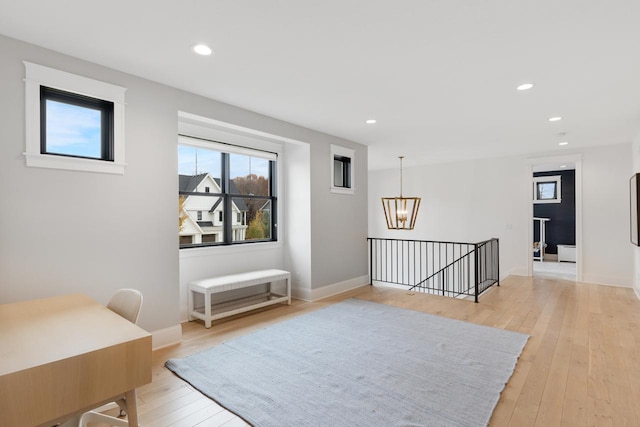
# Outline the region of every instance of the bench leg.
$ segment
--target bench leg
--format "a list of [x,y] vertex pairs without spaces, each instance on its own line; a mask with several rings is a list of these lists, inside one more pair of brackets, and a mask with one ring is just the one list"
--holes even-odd
[[211,293],[205,291],[204,296],[204,304],[205,304],[204,308],[205,318],[204,322],[207,329],[211,327]]
[[288,299],[287,304],[290,305],[291,305],[291,281],[290,277],[286,279],[287,295]]
[[188,290],[188,321],[190,322],[194,320],[194,318],[191,313],[195,310],[194,303],[193,291],[189,289]]

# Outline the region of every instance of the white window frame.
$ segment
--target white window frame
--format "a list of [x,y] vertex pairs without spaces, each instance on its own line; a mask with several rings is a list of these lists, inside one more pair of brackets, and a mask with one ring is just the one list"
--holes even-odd
[[[25,156],[27,166],[34,167],[116,174],[124,174],[126,165],[124,157],[125,151],[124,113],[125,107],[125,88],[28,62],[24,61],[25,68],[26,146]],[[114,157],[113,161],[46,154],[41,154],[40,91],[41,86],[48,87],[112,102],[114,106],[113,151]]]
[[[560,174],[555,176],[542,176],[533,178],[533,200],[534,204],[562,203],[561,192],[561,178]],[[556,183],[556,199],[538,199],[537,185],[542,182],[545,183]]]
[[[330,189],[332,193],[353,195],[355,192],[355,150],[331,144],[330,151],[331,151],[330,160]],[[340,187],[336,187],[334,184],[335,162],[334,164],[335,156],[340,156],[350,158],[350,166],[349,171],[350,175],[349,180],[351,187],[350,188]]]

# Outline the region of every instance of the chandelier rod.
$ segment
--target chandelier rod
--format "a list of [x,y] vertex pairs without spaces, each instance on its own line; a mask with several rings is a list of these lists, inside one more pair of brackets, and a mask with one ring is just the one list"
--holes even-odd
[[403,179],[402,170],[402,164],[404,156],[399,156],[400,162],[400,198],[402,198],[402,183]]

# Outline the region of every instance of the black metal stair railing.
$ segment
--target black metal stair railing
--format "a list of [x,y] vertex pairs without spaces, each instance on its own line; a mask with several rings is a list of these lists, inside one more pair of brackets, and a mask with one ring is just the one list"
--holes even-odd
[[369,238],[369,261],[370,283],[376,282],[400,285],[414,291],[454,297],[472,296],[477,303],[479,295],[495,284],[499,285],[499,240],[495,238],[476,243]]

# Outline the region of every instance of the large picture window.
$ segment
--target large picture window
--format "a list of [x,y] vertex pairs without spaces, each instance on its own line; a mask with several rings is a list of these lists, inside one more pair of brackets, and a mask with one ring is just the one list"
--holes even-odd
[[276,154],[272,153],[181,136],[178,147],[179,193],[179,243],[181,248],[236,244],[277,240]]

